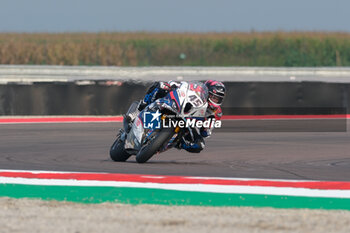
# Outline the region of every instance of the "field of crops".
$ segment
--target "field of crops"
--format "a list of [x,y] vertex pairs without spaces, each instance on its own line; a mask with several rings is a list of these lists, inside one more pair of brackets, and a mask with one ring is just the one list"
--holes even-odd
[[305,66],[309,67],[320,66],[350,66],[350,34],[342,33],[295,32],[291,33],[280,32],[260,33],[253,32],[249,33],[205,33],[201,34],[187,33],[139,33],[75,33],[53,34],[14,34],[0,33],[0,64],[38,64],[61,65],[93,65],[116,66]]

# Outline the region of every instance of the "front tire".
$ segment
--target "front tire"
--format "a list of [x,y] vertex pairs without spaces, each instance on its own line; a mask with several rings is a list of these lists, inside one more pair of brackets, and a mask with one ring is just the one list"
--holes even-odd
[[155,137],[155,138],[150,141],[147,145],[143,146],[136,156],[136,161],[139,163],[144,163],[148,161],[163,145],[169,141],[174,134],[173,130],[171,129],[162,129]]
[[131,155],[126,152],[124,147],[125,143],[125,142],[120,139],[120,137],[118,137],[112,145],[110,149],[110,156],[113,161],[119,162],[123,162],[127,160]]

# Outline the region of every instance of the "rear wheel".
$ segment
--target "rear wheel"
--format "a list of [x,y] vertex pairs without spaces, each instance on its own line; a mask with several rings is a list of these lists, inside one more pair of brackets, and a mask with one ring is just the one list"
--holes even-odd
[[143,146],[136,156],[136,161],[139,163],[144,163],[148,161],[155,153],[159,151],[160,148],[166,144],[170,140],[174,133],[175,132],[171,129],[162,129],[158,134],[145,145]]
[[123,162],[127,160],[131,155],[126,152],[124,146],[125,142],[120,139],[120,137],[119,135],[113,144],[110,149],[110,156],[113,161],[119,162]]

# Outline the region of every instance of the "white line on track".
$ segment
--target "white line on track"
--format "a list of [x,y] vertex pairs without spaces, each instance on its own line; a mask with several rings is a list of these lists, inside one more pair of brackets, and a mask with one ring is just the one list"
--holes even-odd
[[[292,182],[320,182],[316,180],[308,180],[276,179],[270,179],[254,178],[250,178],[228,177],[213,177],[191,176],[179,176],[181,177],[194,180],[196,179],[217,180],[227,180],[248,181],[271,181]],[[52,174],[71,174],[69,173],[78,174],[114,174],[116,173],[96,172],[87,172],[65,171],[58,171],[36,170],[18,170],[4,169],[0,169],[0,172],[9,172],[18,173],[16,172],[24,173],[43,174],[41,173]],[[171,176],[163,175],[165,176],[146,174],[122,174],[125,175],[139,175],[143,177],[144,178],[158,178],[158,179],[166,177],[177,177],[175,176]]]

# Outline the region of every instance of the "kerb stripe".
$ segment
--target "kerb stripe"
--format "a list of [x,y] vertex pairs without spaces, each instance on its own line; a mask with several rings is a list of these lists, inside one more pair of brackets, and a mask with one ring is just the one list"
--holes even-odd
[[301,188],[313,189],[330,190],[350,190],[350,182],[344,181],[309,181],[285,180],[281,181],[277,180],[242,179],[199,177],[173,176],[140,175],[134,174],[119,174],[97,173],[61,173],[49,172],[1,171],[0,169],[0,177],[22,178],[37,179],[53,179],[68,180],[107,181],[130,182],[152,183],[167,184],[195,184],[218,185],[254,186],[269,187],[278,187]]

